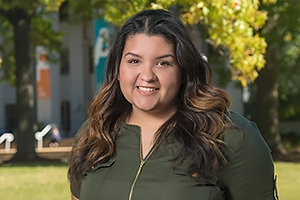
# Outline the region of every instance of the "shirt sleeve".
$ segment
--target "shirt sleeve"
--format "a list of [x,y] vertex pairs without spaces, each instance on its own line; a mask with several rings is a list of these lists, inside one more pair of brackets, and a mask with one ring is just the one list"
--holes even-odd
[[227,162],[221,170],[219,175],[221,183],[225,185],[225,191],[226,199],[235,200],[275,200],[274,190],[275,192],[274,166],[270,151],[266,143],[262,137],[256,125],[244,118],[233,113],[233,122],[241,129],[231,129],[226,131],[224,140],[227,145],[224,152],[227,159]]
[[80,189],[72,186],[73,185],[70,186],[71,194],[77,198],[78,199],[80,199]]

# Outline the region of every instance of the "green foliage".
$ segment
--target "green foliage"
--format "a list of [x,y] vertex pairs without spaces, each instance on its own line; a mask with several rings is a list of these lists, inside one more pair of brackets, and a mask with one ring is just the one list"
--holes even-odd
[[54,11],[58,9],[61,4],[67,0],[0,0],[0,8],[4,9],[2,10],[7,10],[12,9],[16,7],[19,7],[25,10],[29,13],[31,13],[33,14],[36,10],[37,7],[42,6],[46,6],[48,10]]
[[300,1],[294,0],[287,1],[281,0],[276,2],[277,3],[264,8],[268,13],[269,18],[266,25],[262,31],[263,36],[264,36],[269,44],[273,44],[276,48],[275,54],[272,58],[276,60],[277,65],[276,67],[278,79],[279,109],[279,120],[295,120],[300,118],[300,106],[299,102],[300,96],[300,82],[299,78],[300,70],[300,12],[299,14],[300,6]]
[[0,65],[0,82],[6,82],[14,86],[15,84],[16,79],[15,72],[15,59],[13,56],[13,32],[12,27],[6,19],[0,16],[0,22],[2,22],[0,28],[0,33],[6,33],[4,34],[0,34],[0,38],[2,38],[0,41],[0,59],[3,61]]
[[61,47],[61,41],[63,34],[53,29],[52,25],[52,20],[49,15],[45,14],[43,18],[40,16],[36,17],[32,19],[32,28],[33,30],[31,35],[34,46],[36,46],[40,45],[45,47],[50,51],[48,52],[58,51]]
[[120,25],[124,23],[127,19],[133,15],[133,14],[150,7],[152,5],[150,5],[148,0],[136,0],[132,1],[124,0],[108,0],[105,9],[105,17],[108,22],[111,22],[117,25]]
[[279,79],[279,119],[283,121],[290,120],[299,120],[300,118],[300,107],[299,103],[300,97],[300,81],[299,79],[300,67],[298,66],[297,74],[290,73],[286,73],[290,75],[290,78],[280,76]]
[[243,1],[243,4],[239,1],[228,1],[224,2],[220,1],[212,1],[209,3],[201,2],[191,6],[190,11],[184,15],[188,23],[194,23],[199,21],[208,27],[209,40],[212,40],[215,45],[224,47],[228,53],[230,61],[233,80],[234,79],[240,80],[243,86],[247,86],[247,80],[250,79],[251,81],[255,80],[258,74],[257,71],[265,65],[264,56],[266,45],[264,39],[255,34],[255,31],[263,25],[266,19],[266,13],[258,10],[258,1]]
[[[159,8],[166,9],[181,16],[184,22],[191,25],[200,24],[206,29],[208,34],[205,40],[219,49],[223,49],[224,55],[229,57],[229,67],[232,74],[232,78],[240,81],[243,86],[246,86],[249,80],[254,81],[258,75],[258,71],[264,66],[265,62],[264,56],[267,44],[264,39],[257,32],[264,24],[267,18],[267,12],[258,9],[260,4],[259,0],[211,0],[207,1],[203,0],[192,1],[188,0],[139,0],[94,0],[84,1],[69,0],[72,6],[78,11],[80,7],[86,8],[101,9],[107,21],[120,26],[124,21],[137,12],[146,9],[154,9]],[[263,3],[268,4],[275,3],[277,0],[264,0]],[[86,10],[79,12],[87,14]]]
[[52,11],[57,11],[61,4],[65,1],[67,0],[40,0],[40,4],[43,5],[45,5],[47,9],[47,10]]

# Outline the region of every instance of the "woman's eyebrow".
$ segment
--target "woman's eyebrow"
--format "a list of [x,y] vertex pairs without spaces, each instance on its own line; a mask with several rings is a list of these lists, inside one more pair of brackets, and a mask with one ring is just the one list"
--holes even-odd
[[128,52],[122,57],[125,57],[129,55],[136,57],[141,58],[141,56],[135,53],[129,52]]
[[165,54],[167,55],[163,55],[156,58],[159,59],[163,59],[161,58],[171,57],[175,59],[175,56],[172,54]]
[[[155,58],[158,59],[162,59],[168,57],[173,57],[171,58],[175,59],[175,56],[172,54],[164,54],[166,55],[162,55]],[[129,55],[140,58],[141,58],[143,57],[138,54],[131,52],[127,52],[124,56],[124,58]]]

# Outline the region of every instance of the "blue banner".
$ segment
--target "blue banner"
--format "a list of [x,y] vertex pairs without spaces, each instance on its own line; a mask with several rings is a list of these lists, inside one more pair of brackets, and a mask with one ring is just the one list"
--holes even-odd
[[103,18],[99,20],[94,20],[94,39],[95,37],[94,46],[94,55],[95,75],[96,75],[95,79],[96,79],[95,83],[96,83],[95,87],[96,93],[98,92],[100,87],[103,82],[105,73],[106,60],[109,49],[109,40],[108,42],[109,34],[108,24]]

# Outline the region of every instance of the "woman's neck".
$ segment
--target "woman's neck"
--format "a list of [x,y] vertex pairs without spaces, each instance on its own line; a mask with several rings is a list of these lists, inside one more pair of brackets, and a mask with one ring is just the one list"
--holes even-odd
[[169,111],[157,113],[151,112],[147,112],[137,109],[132,108],[131,112],[127,118],[126,118],[125,122],[129,124],[133,124],[137,125],[141,127],[148,127],[148,126],[152,127],[157,130],[161,125],[162,125],[170,118],[175,114],[176,110],[177,109],[173,109]]
[[152,147],[154,143],[155,139],[155,135],[159,128],[171,117],[175,114],[176,110],[167,114],[157,114],[146,112],[141,112],[139,109],[138,111],[132,110],[131,114],[127,117],[126,123],[131,124],[138,125],[141,129],[141,154],[144,159]]

